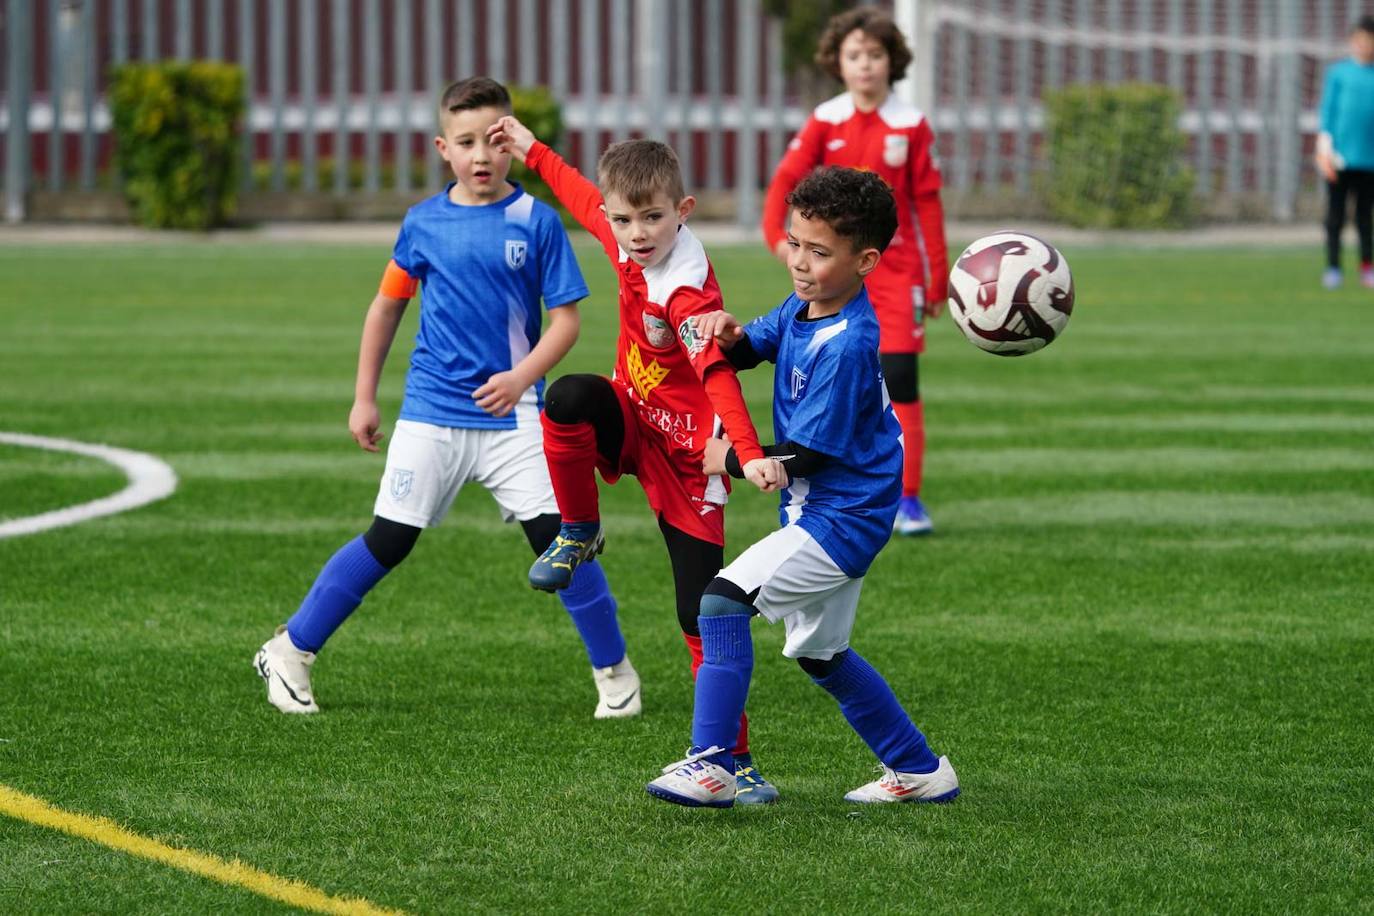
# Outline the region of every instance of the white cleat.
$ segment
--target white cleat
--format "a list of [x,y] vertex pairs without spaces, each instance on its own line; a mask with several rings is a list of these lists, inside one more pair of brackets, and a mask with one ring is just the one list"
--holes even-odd
[[292,644],[284,626],[278,626],[273,638],[267,641],[258,651],[253,662],[254,668],[266,684],[269,702],[284,713],[293,714],[317,713],[319,709],[313,698],[310,682],[310,668],[317,654],[300,650]]
[[642,709],[640,680],[627,655],[615,665],[603,668],[593,668],[593,676],[600,697],[594,713],[594,719],[625,718],[639,715]]
[[724,752],[722,747],[714,746],[705,750],[691,751],[687,757],[664,768],[663,775],[648,784],[645,790],[652,796],[684,806],[722,808],[734,806],[736,791],[735,774],[704,758]]
[[903,802],[939,803],[952,801],[960,793],[957,776],[947,757],[941,756],[937,770],[927,774],[902,773],[880,765],[883,775],[880,779],[855,789],[844,796],[846,801],[858,803],[880,803]]

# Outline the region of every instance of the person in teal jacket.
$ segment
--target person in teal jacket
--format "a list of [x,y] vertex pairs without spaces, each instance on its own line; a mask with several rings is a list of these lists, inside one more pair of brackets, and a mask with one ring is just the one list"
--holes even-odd
[[1360,241],[1361,281],[1365,287],[1374,288],[1374,228],[1371,224],[1371,215],[1374,210],[1374,15],[1364,15],[1353,27],[1350,38],[1351,56],[1330,66],[1326,74],[1320,109],[1320,132],[1317,143],[1316,164],[1328,186],[1328,206],[1325,224],[1327,243],[1327,266],[1322,282],[1328,290],[1341,287],[1340,238],[1345,221],[1348,195],[1353,192],[1355,199],[1355,221]]

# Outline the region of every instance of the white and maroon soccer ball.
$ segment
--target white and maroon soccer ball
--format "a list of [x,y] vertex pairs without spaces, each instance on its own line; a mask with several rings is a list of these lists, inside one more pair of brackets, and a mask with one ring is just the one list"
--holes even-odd
[[1051,343],[1066,328],[1074,303],[1073,281],[1067,262],[1052,245],[1026,232],[1004,230],[974,241],[960,256],[950,273],[950,312],[964,335],[977,347],[1000,356],[1018,356],[1032,353]]

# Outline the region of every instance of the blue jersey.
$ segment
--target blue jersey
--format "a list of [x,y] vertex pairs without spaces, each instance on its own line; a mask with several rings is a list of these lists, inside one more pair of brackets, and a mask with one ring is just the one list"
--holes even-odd
[[540,299],[548,309],[576,302],[589,294],[560,220],[551,208],[524,192],[517,183],[515,192],[495,203],[477,206],[455,205],[445,191],[412,207],[405,216],[392,256],[398,266],[422,284],[420,325],[411,359],[400,418],[449,427],[507,429],[537,423],[544,383],[541,378],[509,415],[494,418],[476,405],[472,393],[495,373],[507,371],[527,355],[539,340],[542,320]]
[[808,306],[794,294],[773,311],[747,324],[746,335],[758,355],[775,363],[773,422],[777,442],[789,441],[828,455],[832,460],[812,477],[795,479],[781,492],[780,523],[799,525],[808,532],[847,575],[861,578],[890,537],[900,496],[903,455],[900,427],[891,407],[878,361],[879,326],[866,291],[862,289],[836,315],[813,321],[800,320]]
[[1338,169],[1374,170],[1374,64],[1362,64],[1353,57],[1331,65],[1327,72],[1320,107],[1320,129],[1331,136],[1333,148],[1338,158]]

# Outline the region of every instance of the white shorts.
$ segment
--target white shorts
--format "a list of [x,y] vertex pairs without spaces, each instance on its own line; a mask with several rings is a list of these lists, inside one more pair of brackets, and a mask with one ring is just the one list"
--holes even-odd
[[558,513],[542,445],[542,431],[539,425],[506,430],[452,428],[398,419],[388,451],[386,467],[373,510],[377,516],[416,527],[433,527],[442,521],[464,483],[474,481],[486,487],[494,497],[506,522],[530,520],[540,515]]
[[808,533],[798,525],[788,525],[755,543],[718,574],[748,593],[760,589],[754,605],[770,623],[784,621],[786,636],[783,655],[790,658],[804,657],[827,660],[848,648],[863,580],[849,577]]

